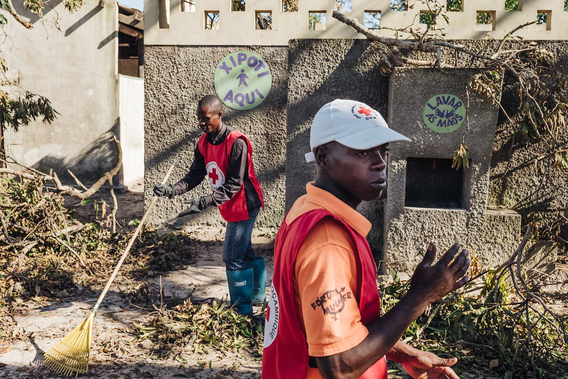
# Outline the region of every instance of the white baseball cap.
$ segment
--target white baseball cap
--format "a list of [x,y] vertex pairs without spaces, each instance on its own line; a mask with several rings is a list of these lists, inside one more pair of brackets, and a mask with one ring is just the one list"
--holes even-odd
[[[349,148],[365,150],[387,143],[395,141],[405,141],[412,142],[409,138],[389,128],[387,124],[379,112],[365,104],[357,101],[336,99],[320,108],[312,123],[310,134],[310,147],[312,151],[316,147],[332,141],[335,141]],[[315,160],[313,152],[305,153],[306,162],[311,162]]]

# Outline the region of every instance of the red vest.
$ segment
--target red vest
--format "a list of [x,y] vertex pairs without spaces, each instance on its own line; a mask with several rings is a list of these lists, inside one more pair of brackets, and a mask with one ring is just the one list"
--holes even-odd
[[[259,183],[256,177],[252,160],[252,148],[250,142],[244,134],[238,131],[232,131],[227,136],[223,142],[217,145],[210,144],[207,140],[207,134],[205,134],[198,140],[198,149],[204,158],[209,180],[214,191],[225,183],[227,173],[229,165],[229,160],[233,143],[239,138],[245,139],[247,146],[247,159],[248,177],[255,188],[264,209],[263,194]],[[241,187],[237,193],[228,201],[218,207],[223,218],[228,222],[237,222],[249,219],[243,180]]]
[[[307,374],[309,356],[305,333],[297,304],[294,299],[294,265],[299,248],[311,229],[322,219],[329,216],[333,217],[345,226],[355,243],[357,249],[356,256],[358,275],[358,296],[357,300],[361,316],[361,321],[365,326],[380,317],[380,301],[376,279],[376,266],[369,246],[365,238],[356,232],[343,221],[327,211],[318,209],[307,212],[296,219],[288,226],[284,220],[279,230],[276,238],[274,250],[274,276],[266,314],[264,348],[262,367],[262,379],[304,379]],[[387,379],[386,359],[382,358],[362,375],[361,379]]]

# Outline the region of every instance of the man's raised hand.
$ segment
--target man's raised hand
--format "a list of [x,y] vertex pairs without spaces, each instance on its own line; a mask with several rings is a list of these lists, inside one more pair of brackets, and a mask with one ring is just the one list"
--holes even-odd
[[431,242],[422,261],[417,267],[411,279],[411,286],[408,294],[415,296],[418,301],[430,304],[439,300],[451,292],[465,285],[469,278],[466,274],[471,261],[467,258],[467,250],[463,250],[458,254],[460,247],[459,243],[454,244],[440,259],[436,264],[432,265],[436,256],[436,246]]

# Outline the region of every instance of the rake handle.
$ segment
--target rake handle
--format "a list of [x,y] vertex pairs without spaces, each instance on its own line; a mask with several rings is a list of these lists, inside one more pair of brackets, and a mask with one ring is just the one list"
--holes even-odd
[[[119,261],[112,274],[103,291],[99,297],[93,308],[92,314],[96,313],[98,309],[116,276],[119,270],[127,256],[145,222],[146,219],[153,207],[158,197],[159,196],[154,195],[150,204],[148,208],[144,214],[139,224],[129,242]],[[175,159],[168,171],[163,179],[161,184],[165,184],[169,178],[175,166],[176,161]]]

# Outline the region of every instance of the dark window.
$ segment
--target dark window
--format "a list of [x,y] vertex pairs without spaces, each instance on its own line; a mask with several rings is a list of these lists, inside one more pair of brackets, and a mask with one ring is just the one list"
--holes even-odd
[[446,208],[461,209],[465,208],[464,193],[464,173],[462,169],[458,170],[452,168],[452,159],[419,158],[407,158],[406,179],[405,206],[411,207],[434,208]]

